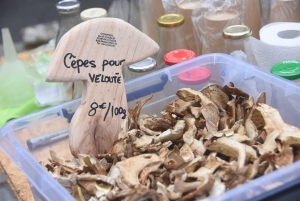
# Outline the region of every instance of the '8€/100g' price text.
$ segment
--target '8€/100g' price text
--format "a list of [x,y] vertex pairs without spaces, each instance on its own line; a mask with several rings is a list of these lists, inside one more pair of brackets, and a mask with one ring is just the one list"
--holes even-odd
[[112,106],[110,102],[108,103],[108,107],[106,102],[104,102],[101,104],[99,104],[95,102],[93,102],[90,106],[91,110],[88,113],[89,116],[93,116],[97,113],[97,109],[106,109],[106,112],[103,120],[105,121],[107,117],[108,114],[111,113],[111,117],[118,116],[118,115],[122,115],[122,119],[125,119],[127,115],[126,113],[126,109],[124,109],[121,107],[116,107]]

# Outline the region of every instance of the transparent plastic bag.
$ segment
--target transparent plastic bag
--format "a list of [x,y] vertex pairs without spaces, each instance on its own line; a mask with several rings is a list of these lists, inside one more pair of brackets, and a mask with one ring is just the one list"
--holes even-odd
[[259,39],[259,30],[261,29],[262,25],[261,26],[260,10],[259,1],[261,0],[244,0],[244,7],[245,11],[244,20],[244,24],[252,29],[252,36],[256,38],[257,39]]
[[222,35],[223,28],[233,25],[244,24],[244,0],[203,0],[201,7],[194,9],[192,13],[192,19],[197,39],[198,37],[197,48],[198,52],[202,51],[202,54],[213,53],[224,53],[224,39]]
[[141,17],[141,29],[143,33],[144,33],[154,40],[154,41],[158,43],[158,31],[157,18],[165,14],[166,13],[163,6],[162,0],[139,0],[140,11]]
[[113,0],[113,1],[108,10],[108,12],[107,16],[109,17],[118,18],[123,20],[129,23],[138,29],[141,30],[141,21],[139,4],[139,0]]
[[197,45],[196,45],[198,42],[197,37],[194,30],[194,26],[192,20],[192,14],[193,10],[198,8],[201,7],[203,0],[176,0],[177,9],[179,14],[182,14],[185,18],[184,26],[185,28],[185,32],[184,32],[186,43],[189,49],[197,53],[197,55],[200,55],[202,51],[203,50],[199,51],[197,49]]
[[259,0],[261,11],[260,11],[262,15],[261,20],[262,26],[275,22],[300,22],[300,0]]
[[129,1],[127,0],[113,0],[113,1],[108,10],[108,17],[118,18],[123,20],[127,22],[129,21]]
[[176,0],[162,0],[162,2],[164,9],[167,14],[176,13],[178,13],[178,9]]
[[201,51],[198,51],[196,46],[197,42],[197,38],[194,31],[194,27],[191,16],[192,16],[192,11],[197,8],[202,6],[201,5],[203,1],[204,0],[163,0],[163,5],[166,12],[167,13],[175,13],[183,15],[185,19],[184,26],[184,32],[183,34],[185,38],[186,43],[189,49],[197,53],[198,55],[201,54]]
[[46,75],[54,50],[54,39],[47,44],[41,46],[31,51],[30,58],[29,57],[30,66],[36,71],[30,75],[33,82],[33,85],[36,105],[40,107],[54,105],[67,101],[72,100],[73,96],[73,82],[56,82],[50,83],[45,81]]

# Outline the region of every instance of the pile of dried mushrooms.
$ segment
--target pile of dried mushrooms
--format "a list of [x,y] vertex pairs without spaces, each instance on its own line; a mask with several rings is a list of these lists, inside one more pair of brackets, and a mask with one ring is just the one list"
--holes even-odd
[[177,91],[178,98],[167,105],[161,113],[161,117],[149,115],[140,115],[141,108],[152,97],[149,97],[138,103],[129,111],[130,115],[128,121],[124,123],[119,134],[119,138],[107,152],[96,156],[82,155],[68,160],[51,151],[50,164],[43,164],[47,171],[79,201],[87,200],[91,201],[120,200],[132,201],[139,200],[189,200],[195,198],[199,200],[205,200],[221,194],[230,189],[292,163],[300,158],[300,130],[294,126],[284,123],[278,111],[265,103],[266,96],[264,92],[260,94],[256,101],[248,94],[230,83],[223,87],[211,82],[200,91],[184,88]]

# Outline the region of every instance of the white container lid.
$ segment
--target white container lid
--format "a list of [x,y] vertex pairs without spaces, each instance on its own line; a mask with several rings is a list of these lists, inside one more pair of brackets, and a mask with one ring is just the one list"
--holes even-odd
[[105,9],[101,8],[89,8],[91,9],[87,9],[81,12],[80,16],[83,21],[85,21],[97,18],[106,17],[107,15],[107,11]]

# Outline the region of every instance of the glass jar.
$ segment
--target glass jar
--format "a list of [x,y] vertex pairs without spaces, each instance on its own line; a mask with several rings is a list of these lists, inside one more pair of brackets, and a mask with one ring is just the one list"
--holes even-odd
[[184,16],[179,14],[165,14],[167,15],[163,15],[157,19],[157,21],[159,28],[159,39],[158,43],[160,48],[159,52],[156,54],[157,68],[161,69],[166,66],[165,65],[164,58],[165,54],[173,50],[182,49],[187,49],[187,47],[184,36],[183,23],[184,25]]
[[236,51],[241,51],[247,54],[246,48],[249,46],[250,42],[250,37],[252,34],[252,29],[244,25],[233,25],[235,26],[230,26],[224,29],[223,32],[223,36],[225,40],[225,48],[224,52],[227,54],[231,54]]
[[123,72],[124,82],[128,81],[135,78],[139,77],[154,71],[156,70],[157,63],[156,62],[154,58],[149,57],[147,58],[134,64],[132,64],[128,66],[123,67]]
[[291,61],[285,61],[277,63],[273,66],[272,67],[270,70],[271,73],[287,79],[292,81],[298,84],[300,84],[300,61],[293,60]]
[[56,37],[55,48],[62,36],[72,28],[81,22],[79,14],[80,10],[80,2],[75,0],[65,0],[57,3],[56,6],[59,16],[59,29]]

